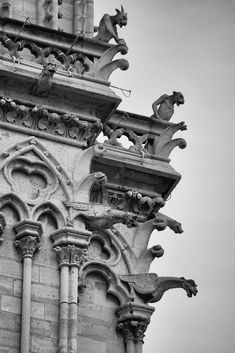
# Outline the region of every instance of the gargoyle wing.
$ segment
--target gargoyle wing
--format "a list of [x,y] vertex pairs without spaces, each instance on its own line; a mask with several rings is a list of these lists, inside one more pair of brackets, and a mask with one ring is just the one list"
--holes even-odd
[[154,273],[149,273],[151,274],[145,274],[125,275],[121,275],[119,276],[121,280],[121,281],[126,282],[135,289],[137,293],[144,295],[153,293],[156,289],[158,280],[158,276]]

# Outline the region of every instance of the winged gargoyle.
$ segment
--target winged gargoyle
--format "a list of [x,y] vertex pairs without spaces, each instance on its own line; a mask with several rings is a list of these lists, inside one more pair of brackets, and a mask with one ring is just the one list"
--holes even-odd
[[197,284],[192,279],[188,279],[188,280],[183,277],[161,277],[154,273],[150,273],[148,274],[121,275],[119,276],[121,281],[129,284],[131,297],[134,298],[136,292],[139,297],[140,297],[147,303],[153,302],[158,302],[162,297],[165,292],[170,289],[177,288],[181,288],[185,290],[188,297],[191,297],[196,295],[198,291],[197,288]]

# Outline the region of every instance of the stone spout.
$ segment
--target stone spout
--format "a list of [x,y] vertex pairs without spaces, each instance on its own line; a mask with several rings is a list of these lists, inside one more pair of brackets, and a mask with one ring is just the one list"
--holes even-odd
[[161,277],[154,273],[145,274],[147,273],[141,273],[143,274],[129,275],[124,275],[120,276],[121,281],[128,283],[130,290],[130,295],[134,298],[136,293],[140,297],[147,303],[152,303],[157,302],[161,299],[163,295],[167,290],[177,288],[181,288],[185,290],[188,297],[191,297],[196,295],[198,291],[197,288],[197,284],[191,279],[188,280],[183,277]]

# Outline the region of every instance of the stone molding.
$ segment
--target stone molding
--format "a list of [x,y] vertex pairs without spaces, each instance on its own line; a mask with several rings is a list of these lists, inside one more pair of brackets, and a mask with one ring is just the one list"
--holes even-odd
[[0,124],[5,124],[10,126],[14,129],[21,128],[25,132],[31,134],[38,132],[39,134],[48,138],[49,135],[57,140],[65,141],[68,143],[75,143],[82,147],[86,147],[94,142],[96,138],[102,129],[102,123],[98,120],[90,122],[80,118],[80,116],[75,114],[61,113],[53,111],[49,111],[46,106],[24,104],[21,102],[12,100],[12,99],[4,97],[0,97]]
[[[109,85],[108,79],[112,72],[119,67],[122,71],[128,69],[129,65],[127,60],[121,59],[113,61],[113,57],[119,52],[123,55],[127,53],[123,49],[123,45],[108,45],[104,43],[97,43],[90,39],[84,38],[84,36],[76,36],[68,34],[63,34],[53,31],[49,37],[47,32],[45,39],[45,34],[41,27],[34,25],[28,25],[19,33],[18,29],[21,22],[13,19],[6,21],[0,18],[0,40],[2,44],[1,53],[3,60],[6,55],[12,57],[13,62],[17,61],[18,63],[26,61],[42,65],[52,62],[56,64],[60,70],[67,71],[68,75],[90,81],[99,82],[100,84]],[[30,51],[30,58],[25,56],[24,47]],[[50,41],[50,37],[54,39],[54,41]]]

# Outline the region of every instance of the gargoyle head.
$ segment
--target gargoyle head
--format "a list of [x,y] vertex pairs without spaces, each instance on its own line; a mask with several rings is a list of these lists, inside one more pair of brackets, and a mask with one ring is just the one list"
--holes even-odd
[[116,25],[117,23],[120,27],[128,25],[127,24],[127,13],[124,12],[124,9],[122,5],[121,6],[121,12],[119,9],[115,9],[117,13],[115,17],[116,21]]
[[177,105],[178,106],[182,104],[184,104],[184,97],[182,93],[180,92],[173,91],[173,95],[175,99],[175,102]]
[[57,69],[57,65],[53,63],[46,63],[48,64],[44,65],[43,70],[43,74],[49,76],[53,76]]
[[183,277],[181,277],[182,282],[182,286],[183,288],[186,292],[188,297],[196,296],[197,292],[198,294],[197,285],[194,280],[190,279],[188,280]]

